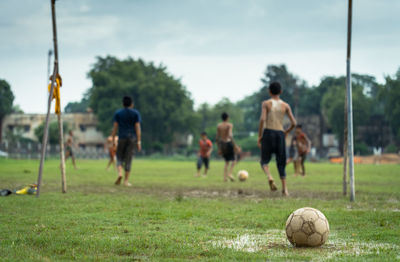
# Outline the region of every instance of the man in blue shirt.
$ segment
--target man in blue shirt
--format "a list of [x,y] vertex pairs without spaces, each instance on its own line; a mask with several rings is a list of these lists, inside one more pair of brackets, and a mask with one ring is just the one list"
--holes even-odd
[[130,173],[132,157],[134,153],[135,146],[140,153],[141,149],[141,117],[139,111],[133,108],[133,101],[131,97],[125,96],[122,101],[124,108],[119,110],[114,114],[113,121],[113,128],[111,136],[114,142],[117,131],[118,131],[118,136],[117,157],[118,177],[115,183],[117,185],[121,184],[122,176],[122,167],[125,171],[124,186],[132,186],[128,181]]

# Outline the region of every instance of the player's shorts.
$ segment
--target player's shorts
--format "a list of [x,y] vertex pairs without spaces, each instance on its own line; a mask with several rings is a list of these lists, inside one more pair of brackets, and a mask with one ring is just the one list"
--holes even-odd
[[209,158],[207,157],[199,157],[197,163],[197,169],[201,169],[201,168],[204,163],[205,168],[208,169],[209,169]]
[[66,146],[66,151],[67,153],[68,151],[70,156],[74,156],[74,154],[71,146]]
[[125,171],[130,171],[131,167],[131,164],[135,149],[137,143],[136,142],[136,138],[121,138],[118,143],[117,150],[117,165],[123,167]]
[[223,158],[224,158],[226,162],[232,161],[236,161],[235,160],[234,146],[232,141],[228,141],[230,142],[220,142],[220,146]]
[[282,178],[286,177],[285,169],[286,163],[286,149],[285,136],[283,131],[274,130],[268,129],[264,129],[262,138],[261,149],[261,166],[267,165],[270,161],[273,154],[275,154],[276,160],[277,165],[280,177]]

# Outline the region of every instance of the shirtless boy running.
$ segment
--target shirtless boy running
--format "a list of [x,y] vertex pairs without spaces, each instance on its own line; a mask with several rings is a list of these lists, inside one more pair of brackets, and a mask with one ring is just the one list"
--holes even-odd
[[[271,191],[276,191],[277,189],[272,176],[270,172],[268,164],[269,164],[272,154],[275,154],[277,166],[282,184],[282,194],[287,196],[288,192],[286,184],[286,175],[285,171],[286,161],[286,150],[285,137],[296,125],[296,121],[292,113],[290,106],[279,98],[282,92],[281,85],[277,82],[272,82],[269,86],[269,91],[271,98],[262,102],[262,110],[259,125],[258,147],[261,147],[261,165],[263,170],[268,177],[270,187]],[[283,121],[285,114],[289,117],[291,124],[288,129],[284,130],[283,125]]]
[[218,153],[223,156],[225,161],[224,172],[224,181],[227,182],[228,178],[233,182],[234,180],[232,173],[236,162],[235,157],[233,138],[233,124],[229,122],[229,118],[228,114],[224,112],[221,116],[223,122],[219,123],[217,127],[217,133],[216,140],[218,148]]

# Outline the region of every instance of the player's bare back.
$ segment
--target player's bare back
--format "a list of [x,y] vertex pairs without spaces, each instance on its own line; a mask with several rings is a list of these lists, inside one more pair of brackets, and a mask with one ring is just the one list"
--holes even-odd
[[232,140],[232,129],[233,125],[231,123],[225,122],[221,122],[223,123],[218,124],[217,129],[217,136],[220,140],[220,141],[224,142],[228,142]]

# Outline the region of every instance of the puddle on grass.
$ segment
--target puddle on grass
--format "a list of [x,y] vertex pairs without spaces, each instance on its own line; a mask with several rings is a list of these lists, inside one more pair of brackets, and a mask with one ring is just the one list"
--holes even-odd
[[331,233],[327,242],[322,247],[316,248],[295,248],[286,240],[285,230],[269,230],[264,234],[255,234],[247,233],[240,235],[238,235],[234,238],[224,238],[212,241],[209,243],[215,248],[227,248],[239,251],[252,253],[257,252],[265,252],[277,257],[286,257],[288,252],[297,252],[306,255],[309,253],[315,255],[317,254],[321,256],[320,260],[328,260],[343,256],[377,255],[390,251],[400,252],[400,246],[395,244],[383,243],[371,241],[365,242],[350,241],[338,238],[335,234]]

